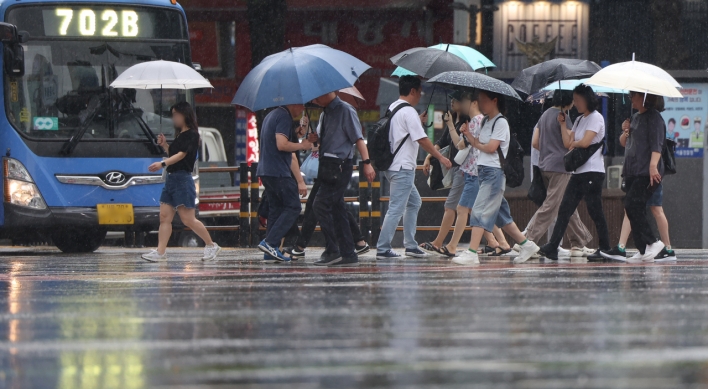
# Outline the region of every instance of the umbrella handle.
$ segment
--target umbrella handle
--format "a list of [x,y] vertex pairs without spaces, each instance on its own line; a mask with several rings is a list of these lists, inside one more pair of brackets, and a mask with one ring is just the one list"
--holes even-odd
[[[426,112],[431,104],[434,94],[436,89],[437,84],[434,84],[433,90],[429,99],[429,101],[425,109],[426,109]],[[433,120],[429,123],[425,122],[427,123],[423,126],[426,128],[429,128],[433,126],[434,122],[434,117]]]

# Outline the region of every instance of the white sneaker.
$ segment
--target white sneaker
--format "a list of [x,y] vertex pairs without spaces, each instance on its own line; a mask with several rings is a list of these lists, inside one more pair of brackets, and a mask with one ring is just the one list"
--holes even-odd
[[478,264],[480,263],[479,259],[478,254],[468,249],[458,256],[453,258],[452,261],[453,262],[460,265],[465,265]]
[[517,253],[521,251],[521,246],[520,248],[519,244],[514,244],[514,246],[512,248],[513,251],[517,252]]
[[202,259],[202,261],[210,261],[215,259],[220,252],[221,251],[221,247],[216,244],[215,242],[210,246],[205,246],[204,251],[204,255]]
[[573,257],[587,257],[595,253],[595,250],[590,249],[586,247],[572,247],[570,251],[570,256]]
[[633,255],[633,256],[626,259],[627,262],[638,262],[642,261],[643,256],[641,253],[637,252],[637,253]]
[[571,257],[571,253],[570,250],[565,249],[561,247],[559,247],[558,250],[558,257],[561,257],[566,258]]
[[527,240],[526,244],[520,245],[519,256],[514,259],[514,263],[523,263],[534,256],[540,249],[534,242]]
[[146,254],[142,254],[141,257],[143,259],[150,262],[163,262],[167,261],[167,258],[166,253],[161,255],[159,254],[157,250],[152,250],[152,251]]
[[655,258],[665,247],[664,243],[659,240],[652,244],[646,246],[645,253],[643,257],[642,256],[642,261],[649,262],[654,262]]

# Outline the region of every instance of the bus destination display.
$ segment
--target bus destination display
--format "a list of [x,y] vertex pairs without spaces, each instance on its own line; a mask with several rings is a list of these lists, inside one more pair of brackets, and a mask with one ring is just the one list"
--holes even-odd
[[179,10],[162,7],[135,6],[118,4],[107,5],[103,4],[75,3],[77,4],[37,5],[19,5],[11,7],[8,11],[6,17],[6,22],[16,25],[20,31],[27,31],[32,39],[40,39],[44,37],[73,39],[77,38],[86,39],[168,39],[187,40],[186,23],[184,16]]
[[152,35],[152,26],[149,20],[141,20],[139,13],[131,9],[117,9],[105,8],[101,9],[83,8],[76,9],[64,7],[43,10],[45,36],[69,36],[92,37],[133,38]]

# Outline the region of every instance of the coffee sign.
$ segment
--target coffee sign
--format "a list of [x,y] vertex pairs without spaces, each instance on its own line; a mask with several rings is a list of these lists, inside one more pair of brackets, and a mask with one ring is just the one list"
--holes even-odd
[[500,10],[495,12],[494,29],[494,61],[499,70],[512,71],[519,70],[545,59],[556,58],[587,58],[588,50],[587,42],[589,19],[589,7],[587,3],[578,1],[550,2],[534,2],[528,3],[516,1],[508,1],[498,5]]

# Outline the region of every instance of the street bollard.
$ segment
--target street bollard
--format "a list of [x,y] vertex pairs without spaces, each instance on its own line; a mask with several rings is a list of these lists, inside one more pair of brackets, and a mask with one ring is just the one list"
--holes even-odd
[[370,198],[370,194],[369,183],[364,174],[364,163],[360,161],[359,166],[359,204],[360,208],[359,217],[360,228],[365,240],[368,242],[371,236],[370,232],[371,224],[369,204]]
[[258,163],[252,163],[250,168],[251,178],[251,190],[250,197],[251,203],[250,212],[251,224],[250,222],[251,238],[251,247],[256,247],[260,241],[260,234],[259,230],[260,226],[258,214],[260,199],[260,184],[257,175],[257,169]]
[[371,246],[376,245],[379,237],[381,226],[381,204],[380,200],[381,194],[381,185],[380,178],[383,173],[379,171],[371,185],[371,210],[370,214],[371,232],[371,238],[370,242]]
[[249,247],[250,241],[250,223],[249,200],[250,202],[249,193],[249,169],[246,162],[240,164],[239,168],[240,180],[240,198],[239,241],[238,243],[240,247]]

